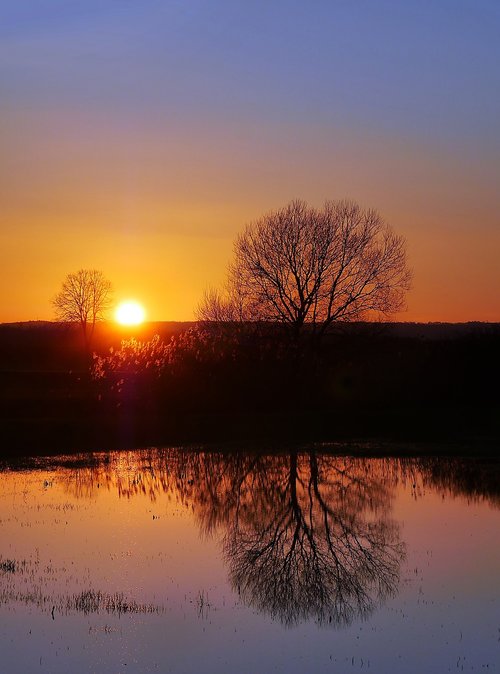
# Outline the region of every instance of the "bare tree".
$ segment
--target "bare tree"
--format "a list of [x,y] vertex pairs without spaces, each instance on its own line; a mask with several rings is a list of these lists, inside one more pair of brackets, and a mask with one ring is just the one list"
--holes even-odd
[[297,199],[278,211],[271,212],[247,226],[235,241],[233,261],[230,265],[226,291],[218,296],[218,303],[214,304],[212,295],[205,296],[197,314],[205,320],[219,320],[222,303],[232,306],[238,297],[241,316],[247,320],[279,321],[292,325],[297,333],[309,322],[317,333],[322,333],[336,320],[351,321],[376,316],[387,316],[404,308],[405,294],[411,283],[411,272],[407,265],[405,240],[390,228],[376,211],[362,209],[356,203],[348,201],[327,201],[321,209],[316,209]]
[[232,288],[224,288],[222,291],[212,287],[206,289],[196,311],[197,319],[203,322],[229,323],[244,320],[244,308],[240,297],[234,292]]
[[63,282],[61,289],[52,302],[57,318],[61,321],[78,323],[81,327],[86,349],[90,348],[96,322],[103,319],[106,311],[111,307],[112,284],[101,271],[82,269],[76,272],[68,274]]

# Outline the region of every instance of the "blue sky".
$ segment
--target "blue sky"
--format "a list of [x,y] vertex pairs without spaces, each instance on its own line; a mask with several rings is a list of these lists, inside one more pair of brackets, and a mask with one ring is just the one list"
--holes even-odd
[[205,104],[213,114],[225,107],[225,114],[237,112],[311,122],[311,110],[321,123],[356,123],[416,134],[424,132],[434,135],[471,134],[477,124],[485,134],[492,130],[500,112],[499,40],[500,4],[492,2],[209,2],[57,2],[25,1],[0,4],[0,33],[2,41],[2,89],[20,102],[50,102],[55,96],[68,103],[87,103],[104,107],[124,105],[147,112],[149,105],[160,104],[169,110]]

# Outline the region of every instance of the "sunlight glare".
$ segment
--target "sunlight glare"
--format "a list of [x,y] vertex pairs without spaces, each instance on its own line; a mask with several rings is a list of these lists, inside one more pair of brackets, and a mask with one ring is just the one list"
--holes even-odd
[[123,325],[137,325],[143,322],[145,318],[145,311],[142,305],[135,301],[125,301],[120,303],[115,312],[115,318],[117,322]]

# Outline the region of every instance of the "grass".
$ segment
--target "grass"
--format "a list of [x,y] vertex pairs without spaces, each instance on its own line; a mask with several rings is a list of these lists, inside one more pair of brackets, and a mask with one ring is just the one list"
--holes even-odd
[[89,589],[73,595],[67,598],[66,605],[66,610],[81,612],[85,614],[98,613],[102,611],[111,614],[119,615],[132,613],[136,614],[157,613],[161,613],[161,607],[151,604],[140,604],[133,600],[126,599],[123,593],[108,593]]
[[[82,613],[86,615],[104,613],[120,616],[126,614],[158,614],[163,612],[163,606],[138,602],[125,596],[122,592],[111,593],[89,588],[80,592],[71,594],[62,594],[56,590],[51,592],[49,587],[55,583],[61,584],[62,580],[58,583],[57,577],[63,573],[64,569],[54,570],[50,568],[40,569],[38,559],[33,561],[6,559],[0,558],[0,605],[12,603],[37,606],[41,611],[51,613],[53,620],[56,614]],[[16,580],[17,576],[25,577]],[[2,573],[4,577],[2,582]]]

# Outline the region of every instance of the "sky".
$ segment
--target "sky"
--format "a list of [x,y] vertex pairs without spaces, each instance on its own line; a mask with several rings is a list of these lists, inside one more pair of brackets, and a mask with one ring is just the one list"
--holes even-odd
[[53,319],[52,300],[67,273],[83,268],[99,268],[114,283],[116,300],[134,298],[145,305],[150,320],[191,320],[205,288],[223,282],[236,234],[248,223],[298,197],[318,207],[327,199],[349,198],[376,210],[406,239],[414,279],[407,310],[394,318],[406,321],[500,321],[500,3],[496,0],[251,0],[0,0],[0,322]]

